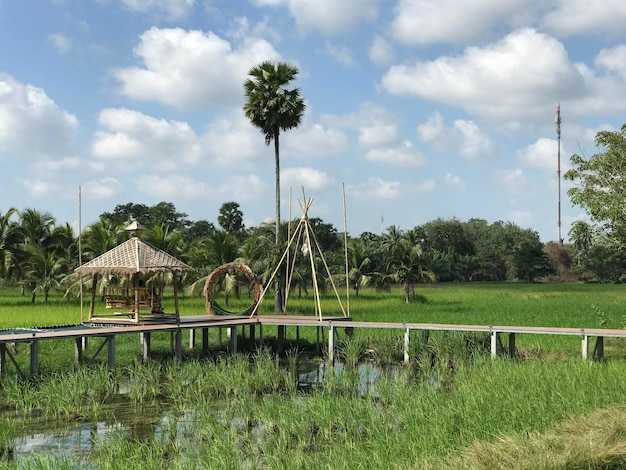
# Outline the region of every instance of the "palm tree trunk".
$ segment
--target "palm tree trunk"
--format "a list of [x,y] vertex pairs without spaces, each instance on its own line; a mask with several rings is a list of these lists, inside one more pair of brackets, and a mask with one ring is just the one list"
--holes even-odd
[[[276,214],[275,241],[276,259],[280,259],[281,254],[280,251],[280,226],[281,222],[280,213],[280,170],[279,147],[279,131],[276,131],[274,135],[275,165],[275,206]],[[282,284],[280,281],[280,276],[277,276],[275,283],[275,299],[274,312],[283,312],[283,307]]]

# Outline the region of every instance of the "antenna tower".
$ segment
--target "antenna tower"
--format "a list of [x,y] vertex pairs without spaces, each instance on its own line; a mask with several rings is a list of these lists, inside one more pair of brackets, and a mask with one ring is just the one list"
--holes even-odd
[[557,105],[557,110],[555,120],[557,139],[558,150],[557,153],[557,166],[558,188],[558,234],[559,244],[563,245],[563,240],[561,232],[561,123],[560,102]]

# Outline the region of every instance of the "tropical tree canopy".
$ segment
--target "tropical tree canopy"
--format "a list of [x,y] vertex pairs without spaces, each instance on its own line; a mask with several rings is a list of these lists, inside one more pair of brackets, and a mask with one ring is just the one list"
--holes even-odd
[[572,168],[564,174],[564,178],[574,182],[575,186],[568,190],[572,203],[583,207],[587,212],[593,221],[605,226],[607,230],[621,242],[626,244],[626,123],[619,131],[601,131],[596,134],[595,142],[600,151],[589,158],[575,154],[570,157]]

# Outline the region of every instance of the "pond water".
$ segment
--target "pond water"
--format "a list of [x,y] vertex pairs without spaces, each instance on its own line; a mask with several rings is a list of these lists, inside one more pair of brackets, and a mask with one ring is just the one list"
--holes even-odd
[[[94,423],[87,422],[73,423],[46,420],[44,416],[26,419],[18,419],[18,436],[4,448],[0,448],[0,462],[18,464],[34,454],[66,455],[74,460],[79,460],[91,452],[98,443],[105,441],[116,432],[123,431],[132,439],[140,441],[155,437],[159,440],[164,433],[171,433],[174,425],[177,436],[184,436],[186,427],[197,425],[192,409],[182,412],[175,411],[168,403],[155,403],[139,407],[133,406],[130,400],[125,397],[126,387],[121,383],[114,403],[103,406],[103,416],[111,416]],[[345,366],[338,362],[332,369],[323,363],[313,362],[301,362],[296,372],[299,390],[305,394],[323,382],[328,373],[341,374]],[[354,385],[359,388],[355,393],[376,395],[376,381],[384,374],[395,374],[395,370],[382,369],[370,363],[358,364],[358,379]],[[238,429],[244,425],[236,415],[231,421],[231,427]],[[254,432],[262,434],[263,430],[260,428]],[[216,414],[220,413],[220,407],[216,406]]]

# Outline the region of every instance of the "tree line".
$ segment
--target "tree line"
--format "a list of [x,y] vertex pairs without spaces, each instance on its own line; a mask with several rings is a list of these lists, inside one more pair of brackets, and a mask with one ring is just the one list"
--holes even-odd
[[[194,274],[186,276],[183,281],[190,292],[201,294],[204,279],[218,266],[235,261],[246,264],[264,281],[268,280],[289,240],[290,231],[300,220],[284,221],[279,225],[281,245],[279,253],[275,250],[276,226],[273,222],[245,228],[243,214],[238,203],[230,201],[222,204],[216,219],[218,224],[205,220],[191,221],[171,203],[162,202],[153,206],[130,203],[116,206],[113,211],[101,214],[98,220],[84,229],[80,235],[81,256],[79,258],[79,237],[68,223],[59,225],[51,214],[33,209],[18,210],[13,207],[0,216],[0,279],[5,285],[20,286],[34,301],[39,292],[46,301],[52,289],[71,297],[77,282],[73,270],[82,262],[87,262],[128,239],[132,234],[124,229],[134,220],[146,227],[139,235],[143,240],[187,263],[196,270]],[[319,218],[311,218],[309,222],[321,251],[314,254],[320,288],[328,287],[330,274],[336,284],[345,286],[347,252],[348,272],[347,281],[355,294],[365,287],[387,289],[397,286],[402,287],[407,303],[414,294],[414,286],[419,283],[465,281],[490,281],[521,280],[529,282],[556,272],[559,261],[540,240],[537,233],[508,222],[489,223],[481,218],[466,221],[437,219],[407,230],[391,225],[382,235],[368,232],[346,237],[333,226]],[[313,286],[313,273],[310,261],[299,256],[295,265],[292,285],[301,295]],[[329,268],[329,274],[324,270],[322,254]]]

